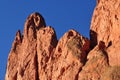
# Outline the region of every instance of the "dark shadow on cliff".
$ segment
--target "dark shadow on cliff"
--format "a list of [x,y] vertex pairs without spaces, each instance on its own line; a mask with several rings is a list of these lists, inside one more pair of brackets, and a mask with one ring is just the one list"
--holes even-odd
[[92,49],[96,46],[98,42],[97,41],[97,33],[95,31],[91,30],[90,31],[90,49]]
[[106,50],[107,46],[106,48],[105,42],[101,41],[100,41],[98,45],[99,48],[103,53],[107,59],[107,62],[109,66],[109,61],[108,54]]

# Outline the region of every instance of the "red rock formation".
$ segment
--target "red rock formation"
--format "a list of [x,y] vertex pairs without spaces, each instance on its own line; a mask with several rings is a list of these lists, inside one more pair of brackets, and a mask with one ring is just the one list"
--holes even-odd
[[38,74],[39,80],[50,80],[52,76],[52,57],[54,53],[56,45],[57,45],[57,40],[56,35],[54,29],[50,27],[48,27],[40,29],[37,33],[37,54],[38,62],[37,60],[38,66]]
[[119,27],[120,19],[119,21],[120,1],[118,0],[98,0],[97,3],[93,16],[90,29],[90,40],[84,37],[74,30],[70,30],[64,34],[64,35],[58,42],[56,35],[56,34],[53,28],[49,26],[47,28],[44,19],[39,13],[34,13],[29,16],[26,21],[25,24],[23,35],[22,35],[19,30],[17,33],[10,52],[8,58],[7,68],[5,78],[5,80],[120,80],[120,54]]
[[[37,60],[38,62],[37,57],[37,32],[39,28],[45,27],[45,23],[43,17],[38,13],[33,13],[35,14],[31,14],[26,21],[24,30],[23,37],[22,36],[19,30],[17,33],[11,50],[11,51],[9,55],[7,67],[6,75],[5,79],[8,80],[27,80],[25,79],[32,80],[36,80],[38,76],[38,65]],[[35,19],[38,18],[38,20],[36,23],[34,19]]]
[[79,80],[97,80],[101,79],[102,75],[108,67],[109,65],[108,66],[108,61],[107,54],[105,49],[101,48],[101,46],[105,45],[101,43],[99,43],[99,45],[94,48],[94,49],[90,51],[87,57],[87,61],[88,60],[85,65],[86,66],[83,66],[82,70],[79,74]]
[[53,67],[52,74],[53,72],[52,79],[55,80],[76,80],[78,79],[78,75],[82,68],[86,60],[86,56],[88,51],[89,51],[89,40],[86,38],[85,38],[75,31],[73,30],[71,30],[66,33],[65,34],[59,41],[53,56],[54,61],[53,63]]
[[[79,33],[73,30],[68,31],[60,40],[58,43],[57,38],[54,29],[51,27],[46,27],[45,24],[43,17],[38,13],[33,13],[28,17],[26,21],[23,35],[21,35],[20,31],[17,32],[11,51],[9,55],[6,74],[5,80],[27,80],[25,79],[32,80],[55,80],[60,79],[58,80],[64,79],[68,79],[72,80],[74,79],[78,79],[78,75],[81,70],[82,66],[84,65],[86,61],[86,57],[89,50],[89,40],[80,35]],[[13,74],[10,73],[13,72]],[[72,76],[71,74],[72,72]]]
[[94,11],[93,18],[92,16],[91,29],[90,27],[91,33],[91,44],[92,42],[91,46],[93,47],[99,43],[101,41],[103,41],[105,44],[106,45],[109,58],[109,63],[111,66],[120,65],[120,46],[119,48],[120,44],[120,27],[119,29],[120,25],[120,0],[98,0],[97,3],[97,5]]

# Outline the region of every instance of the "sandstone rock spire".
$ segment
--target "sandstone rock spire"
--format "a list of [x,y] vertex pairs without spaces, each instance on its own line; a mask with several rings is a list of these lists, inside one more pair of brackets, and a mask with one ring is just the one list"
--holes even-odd
[[[56,34],[53,28],[49,26],[47,28],[43,17],[38,13],[32,13],[27,19],[25,23],[25,25],[23,35],[21,35],[20,31],[17,32],[15,40],[13,43],[13,45],[10,54],[9,54],[7,67],[5,79],[6,80],[46,80],[69,79],[69,80],[78,79],[78,74],[81,70],[86,61],[87,54],[89,51],[89,46],[90,44],[88,39],[82,36],[77,32],[75,30],[71,30],[66,33],[60,40],[59,42],[57,39]],[[72,77],[70,72],[74,73],[73,74]],[[11,70],[14,73],[12,74],[11,75]]]
[[119,29],[120,19],[119,21],[120,15],[120,0],[97,0],[97,4],[93,14],[90,30],[90,40],[86,38],[80,34],[76,31],[72,29],[67,32],[58,40],[54,29],[50,26],[45,27],[47,26],[46,25],[44,18],[38,13],[32,13],[27,19],[25,23],[24,30],[23,34],[20,33],[20,29],[16,34],[15,39],[13,42],[11,50],[8,57],[7,69],[6,70],[5,80],[120,80],[120,62],[119,64],[120,58],[120,34]]
[[5,80],[27,80],[25,79],[32,80],[36,80],[38,78],[38,74],[37,67],[38,66],[37,59],[37,33],[38,29],[39,29],[46,26],[45,22],[42,16],[38,13],[34,13],[30,15],[27,19],[25,24],[24,31],[24,32],[22,36],[19,30],[16,34],[16,35],[15,39],[13,43],[13,45],[8,58],[8,61],[6,73]]

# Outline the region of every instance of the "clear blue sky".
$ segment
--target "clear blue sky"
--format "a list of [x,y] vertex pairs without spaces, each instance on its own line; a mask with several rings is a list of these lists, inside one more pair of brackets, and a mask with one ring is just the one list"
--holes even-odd
[[75,29],[76,30],[81,34],[89,38],[89,31],[91,19],[94,8],[96,4],[96,0],[31,0],[25,1],[27,0],[1,0],[0,3],[0,40],[0,80],[4,80],[5,73],[7,61],[9,51],[10,51],[12,44],[13,41],[17,30],[19,29],[22,31],[23,31],[24,23],[28,15],[34,12],[38,12],[42,14],[42,15],[45,19],[47,26],[49,25],[53,27],[55,29],[58,39],[66,32],[71,29]]

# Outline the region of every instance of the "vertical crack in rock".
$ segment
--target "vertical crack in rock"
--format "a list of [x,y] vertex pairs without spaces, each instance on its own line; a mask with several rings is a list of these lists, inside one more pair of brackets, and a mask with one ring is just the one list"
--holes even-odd
[[80,67],[78,71],[77,75],[75,75],[75,79],[73,80],[79,80],[79,73],[81,72],[82,68]]
[[17,76],[18,72],[17,71],[13,79],[16,80],[17,80]]
[[41,80],[39,78],[38,65],[38,58],[37,51],[35,57],[35,61],[36,73],[36,80]]

